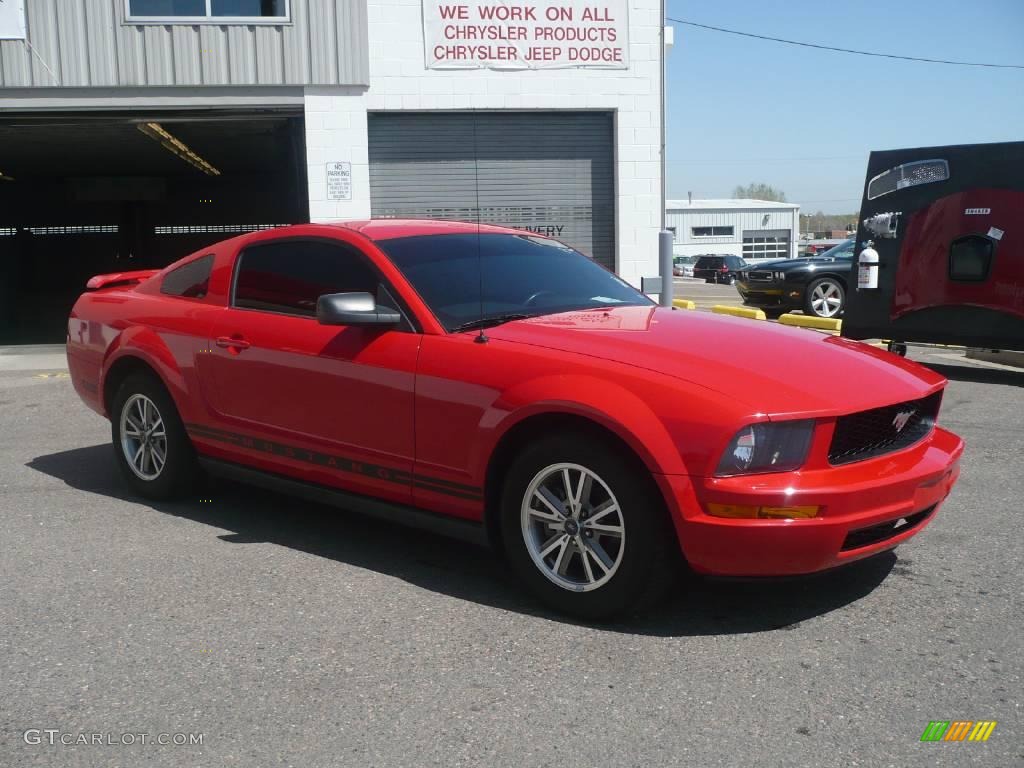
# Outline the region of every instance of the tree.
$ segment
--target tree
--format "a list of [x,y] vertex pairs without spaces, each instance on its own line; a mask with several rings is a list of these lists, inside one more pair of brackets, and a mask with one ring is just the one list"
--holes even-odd
[[786,202],[786,196],[784,192],[764,183],[752,183],[746,186],[736,186],[733,192],[733,198],[738,199],[754,199],[781,202]]

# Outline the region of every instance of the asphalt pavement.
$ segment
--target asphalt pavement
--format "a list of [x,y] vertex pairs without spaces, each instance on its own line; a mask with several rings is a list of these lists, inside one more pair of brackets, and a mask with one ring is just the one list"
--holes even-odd
[[[0,766],[297,766],[814,766],[1011,766],[1024,762],[1021,702],[1024,571],[1020,512],[1024,489],[1024,373],[967,363],[956,352],[911,350],[951,379],[941,420],[968,442],[960,482],[930,528],[894,553],[817,578],[765,583],[679,582],[673,598],[652,614],[604,626],[583,626],[543,610],[516,586],[498,559],[475,547],[239,486],[216,483],[202,498],[154,505],[128,494],[112,461],[108,424],[79,403],[64,372],[0,370]],[[920,742],[931,720],[994,720],[999,722],[986,743]],[[202,745],[141,744],[164,734],[202,737]]]

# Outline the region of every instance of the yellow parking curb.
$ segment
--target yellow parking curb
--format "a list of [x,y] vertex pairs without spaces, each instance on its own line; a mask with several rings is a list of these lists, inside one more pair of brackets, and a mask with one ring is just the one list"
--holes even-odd
[[742,307],[727,305],[714,305],[711,310],[713,313],[722,314],[751,319],[760,320],[767,320],[766,315],[762,310],[749,307]]
[[818,329],[832,331],[840,331],[842,326],[842,319],[822,318],[804,315],[798,315],[787,313],[780,316],[778,320],[780,324],[794,326]]
[[675,308],[689,310],[696,310],[696,305],[694,301],[687,300],[683,299],[673,299],[673,305]]

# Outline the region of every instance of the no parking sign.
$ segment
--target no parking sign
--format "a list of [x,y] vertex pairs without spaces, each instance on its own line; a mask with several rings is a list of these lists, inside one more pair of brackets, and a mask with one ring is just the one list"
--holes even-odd
[[26,32],[24,0],[0,0],[0,39],[9,39],[22,40],[26,39]]

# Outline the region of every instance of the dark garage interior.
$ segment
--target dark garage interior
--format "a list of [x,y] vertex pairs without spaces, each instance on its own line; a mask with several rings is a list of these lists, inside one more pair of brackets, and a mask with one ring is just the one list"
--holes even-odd
[[291,111],[180,112],[7,115],[0,118],[0,344],[63,342],[68,312],[90,276],[102,273],[160,267],[212,243],[251,230],[309,220],[303,117]]

